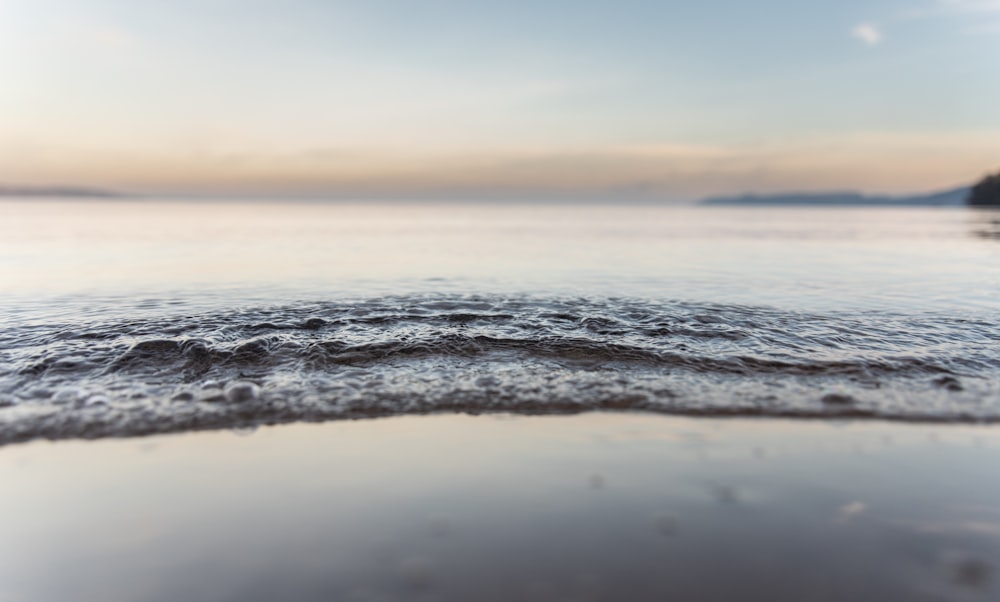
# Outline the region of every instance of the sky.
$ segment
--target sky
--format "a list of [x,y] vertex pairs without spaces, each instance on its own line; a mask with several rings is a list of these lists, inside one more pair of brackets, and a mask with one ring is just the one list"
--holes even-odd
[[368,198],[526,198],[687,200],[714,194],[832,189],[887,193],[935,190],[968,183],[1000,167],[1000,0],[756,0],[648,1],[526,0],[148,0],[0,0],[0,183],[15,185],[84,185],[151,194]]

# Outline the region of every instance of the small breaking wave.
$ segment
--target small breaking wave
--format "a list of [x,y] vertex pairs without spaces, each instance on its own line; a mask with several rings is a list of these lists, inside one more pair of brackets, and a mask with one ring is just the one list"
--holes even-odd
[[568,413],[601,410],[635,410],[681,414],[875,418],[905,420],[994,422],[1000,420],[1000,324],[972,317],[878,313],[810,314],[747,306],[605,299],[545,299],[493,296],[399,296],[348,302],[332,302],[99,321],[39,321],[0,328],[0,443],[45,438],[124,436],[184,430],[434,412]]

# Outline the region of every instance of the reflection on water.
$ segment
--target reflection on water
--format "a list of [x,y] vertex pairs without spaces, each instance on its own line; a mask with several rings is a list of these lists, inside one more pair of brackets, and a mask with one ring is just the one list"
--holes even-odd
[[1000,240],[1000,210],[996,209],[977,209],[972,215],[970,230],[972,235],[979,238],[994,240]]
[[989,214],[960,209],[879,208],[706,208],[586,206],[272,204],[165,202],[0,202],[0,304],[33,313],[85,309],[105,299],[181,304],[181,308],[228,307],[250,300],[265,303],[417,293],[477,293],[551,295],[617,296],[772,306],[795,310],[893,309],[947,311],[996,308],[1000,261],[969,231],[995,231],[995,226],[975,224]]
[[90,443],[30,444],[0,449],[0,520],[6,553],[0,567],[0,599],[44,601],[191,600],[666,600],[988,600],[1000,596],[1000,487],[994,473],[1000,457],[1000,430],[986,427],[686,419],[636,415],[592,415],[539,418],[410,417],[350,423],[263,428],[252,434],[219,432]]

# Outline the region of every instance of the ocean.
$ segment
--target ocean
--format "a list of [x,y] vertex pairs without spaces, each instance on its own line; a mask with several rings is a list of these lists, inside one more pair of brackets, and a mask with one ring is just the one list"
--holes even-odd
[[766,208],[530,204],[360,203],[143,199],[0,201],[0,600],[44,602],[503,600],[1000,600],[1000,593],[1000,287],[1000,213],[959,208]]

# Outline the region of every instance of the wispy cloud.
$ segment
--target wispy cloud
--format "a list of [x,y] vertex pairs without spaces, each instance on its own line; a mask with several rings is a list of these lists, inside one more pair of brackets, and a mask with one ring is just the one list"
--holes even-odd
[[875,46],[882,42],[883,35],[880,29],[872,23],[865,22],[857,25],[851,30],[851,35],[860,40],[865,44],[869,46]]
[[939,3],[944,10],[952,12],[975,13],[983,13],[1000,12],[1000,0],[940,0]]
[[866,509],[866,504],[858,501],[854,501],[845,505],[838,509],[837,516],[841,522],[846,522],[863,513]]
[[1000,16],[1000,0],[929,0],[929,2],[900,14],[899,17],[906,19],[949,19],[959,23],[972,21],[960,30],[967,35],[994,35],[1000,33],[1000,23],[994,15]]
[[1000,34],[1000,21],[991,20],[987,15],[1000,14],[1000,0],[939,0],[940,7],[945,14],[967,15],[980,21],[964,29],[966,33],[972,35],[993,35]]
[[900,15],[905,18],[923,18],[956,15],[979,15],[993,13],[1000,13],[1000,0],[931,0],[904,12]]

